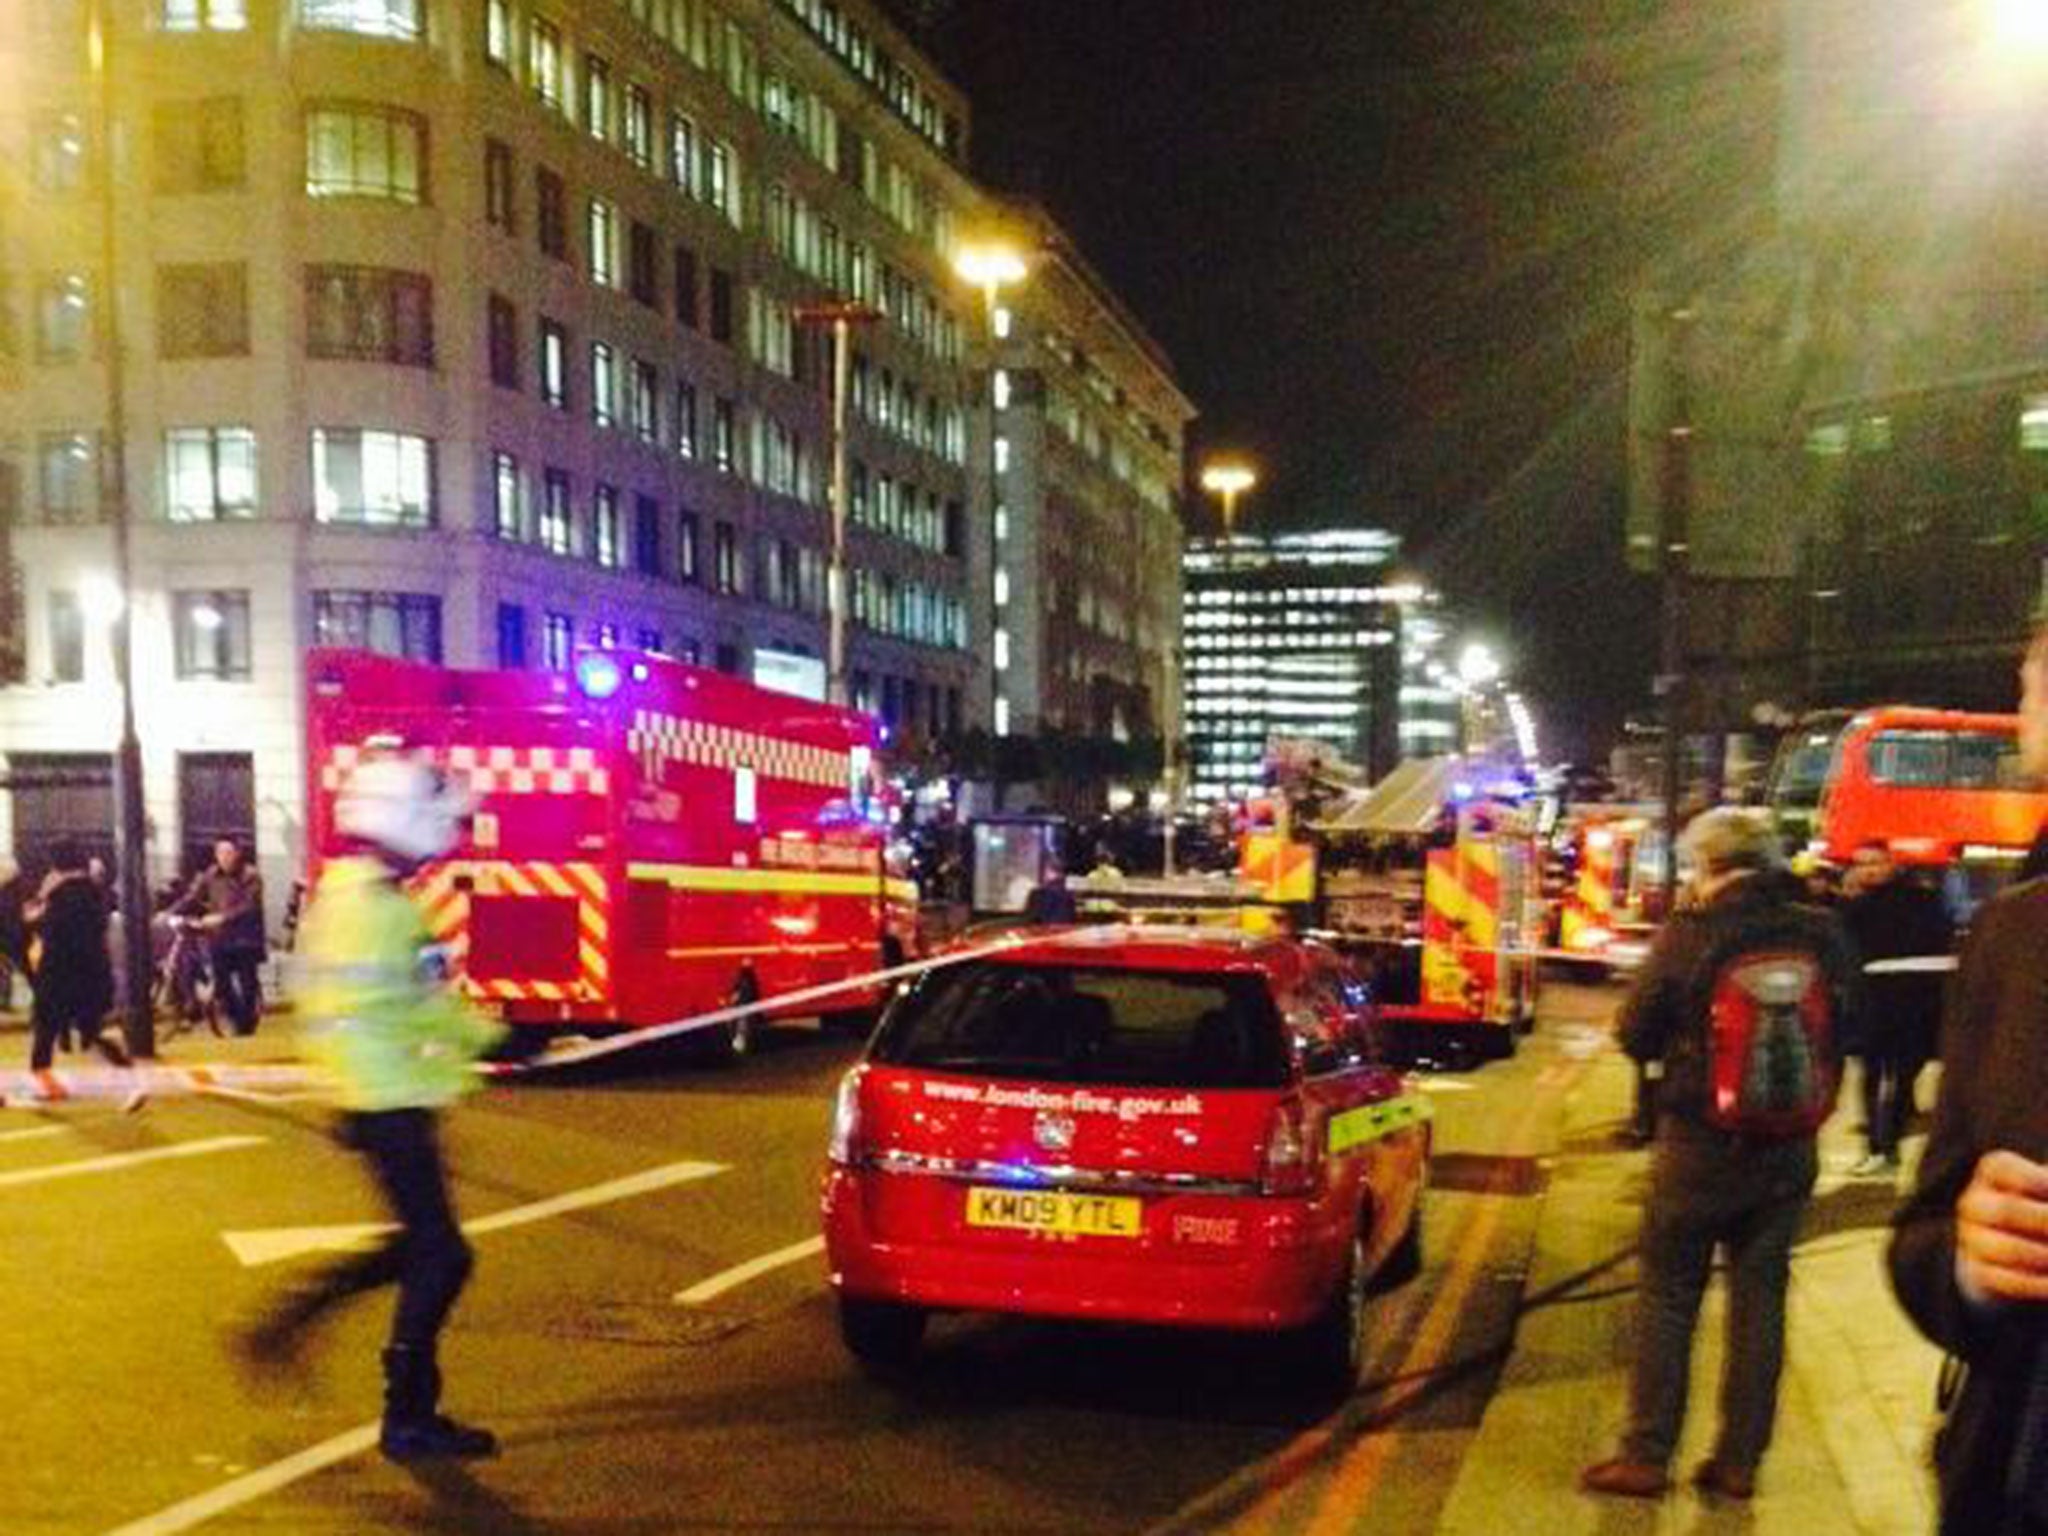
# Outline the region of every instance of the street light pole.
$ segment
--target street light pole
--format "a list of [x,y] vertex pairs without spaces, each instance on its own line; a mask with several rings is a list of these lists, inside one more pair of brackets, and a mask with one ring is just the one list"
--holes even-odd
[[[1227,623],[1224,655],[1233,683],[1241,686],[1243,681],[1237,670],[1242,660],[1238,622],[1240,617],[1234,581],[1235,571],[1234,533],[1239,495],[1257,485],[1257,473],[1248,463],[1236,458],[1226,457],[1211,461],[1200,472],[1201,487],[1219,499],[1223,531],[1221,586],[1227,600],[1225,606]],[[1234,707],[1224,718],[1232,722],[1231,740],[1236,741],[1236,727],[1241,717]],[[1226,795],[1230,781],[1225,777]]]
[[1683,305],[1666,314],[1670,331],[1666,365],[1670,390],[1659,502],[1659,565],[1662,606],[1660,670],[1657,682],[1663,738],[1662,810],[1665,838],[1663,901],[1666,916],[1674,909],[1678,883],[1677,856],[1683,776],[1683,735],[1684,635],[1691,492],[1690,463],[1692,427],[1686,364],[1687,343],[1696,314]]
[[100,456],[102,495],[114,530],[116,577],[121,607],[113,628],[113,648],[120,698],[120,731],[113,779],[117,800],[116,877],[123,928],[124,1032],[129,1053],[138,1059],[155,1056],[143,766],[135,713],[133,525],[125,475],[125,372],[119,303],[112,6],[103,0],[94,7],[89,36],[90,62],[97,75],[98,198],[101,227],[102,340],[106,357],[106,433]]
[[848,504],[848,417],[851,331],[854,324],[875,320],[877,312],[859,303],[826,303],[797,306],[795,313],[800,324],[829,326],[832,346],[831,451],[830,509],[831,539],[827,587],[828,625],[827,700],[841,708],[850,704],[847,669],[848,633],[848,577],[847,566]]

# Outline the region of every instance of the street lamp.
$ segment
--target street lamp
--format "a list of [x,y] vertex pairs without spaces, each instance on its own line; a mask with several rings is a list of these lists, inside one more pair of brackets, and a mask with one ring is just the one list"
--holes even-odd
[[2048,0],[1986,0],[1988,10],[1986,30],[1991,41],[2000,48],[2018,50],[2037,55],[2048,54]]
[[112,582],[112,618],[120,708],[120,729],[115,762],[118,905],[124,924],[125,1034],[129,1054],[139,1060],[155,1057],[148,879],[145,867],[147,831],[142,762],[135,712],[133,526],[126,481],[125,361],[120,320],[120,278],[115,151],[119,143],[114,102],[114,40],[112,0],[101,0],[93,6],[88,27],[89,63],[97,79],[96,102],[102,297],[100,315],[105,362],[106,414],[101,477],[106,515],[114,530],[116,572]]
[[1501,661],[1484,642],[1471,642],[1462,650],[1458,664],[1458,674],[1467,686],[1476,690],[1483,689],[1498,681],[1502,674]]
[[1001,485],[1002,465],[999,452],[1001,408],[996,387],[1000,344],[1007,328],[1000,324],[1002,289],[1022,282],[1029,275],[1025,256],[1015,247],[999,240],[966,244],[956,252],[952,263],[959,277],[982,292],[989,351],[989,512],[992,561],[990,598],[995,643],[990,646],[990,668],[992,723],[996,736],[1008,735],[1009,713],[1003,675],[1007,664],[1007,638],[1003,612],[1009,593],[1008,573],[1002,562],[1006,518]]

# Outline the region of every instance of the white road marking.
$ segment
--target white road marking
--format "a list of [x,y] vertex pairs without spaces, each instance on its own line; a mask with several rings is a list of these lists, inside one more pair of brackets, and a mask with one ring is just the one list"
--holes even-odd
[[378,1442],[379,1424],[372,1422],[354,1428],[275,1463],[252,1471],[199,1495],[107,1532],[105,1536],[175,1536],[368,1450]]
[[673,1301],[688,1306],[702,1305],[762,1275],[822,1253],[824,1249],[824,1238],[814,1237],[763,1255],[724,1271],[675,1294]]
[[265,1144],[269,1138],[250,1135],[231,1135],[187,1142],[133,1152],[113,1154],[43,1167],[0,1172],[0,1188],[27,1185],[104,1172],[110,1172],[161,1161],[189,1158],[217,1152]]
[[[684,1160],[476,1218],[462,1224],[466,1234],[477,1235],[521,1226],[594,1206],[614,1202],[726,1172],[728,1165]],[[222,1232],[222,1239],[245,1267],[255,1267],[310,1252],[354,1248],[392,1228],[381,1224],[340,1225]]]
[[1458,1079],[1426,1077],[1414,1081],[1414,1086],[1427,1093],[1450,1093],[1474,1091],[1478,1085],[1470,1081]]
[[58,1125],[32,1127],[0,1132],[0,1143],[7,1143],[60,1136],[68,1131],[69,1127]]

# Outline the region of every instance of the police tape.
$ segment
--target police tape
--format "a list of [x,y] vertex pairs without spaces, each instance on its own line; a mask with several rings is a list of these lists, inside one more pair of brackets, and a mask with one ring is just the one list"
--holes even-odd
[[113,1100],[257,1092],[284,1093],[326,1086],[328,1079],[314,1068],[295,1064],[246,1065],[215,1063],[172,1066],[148,1063],[126,1068],[106,1066],[77,1069],[20,1069],[0,1071],[0,1107],[42,1107],[71,1101],[109,1099]]
[[486,1062],[478,1069],[493,1077],[515,1077],[577,1065],[665,1040],[713,1029],[764,1013],[785,1013],[849,993],[873,991],[877,987],[1014,950],[1022,945],[1085,941],[1087,929],[1059,934],[1015,930],[992,942],[963,950],[946,951],[936,956],[770,997],[738,1004],[549,1051],[525,1061]]

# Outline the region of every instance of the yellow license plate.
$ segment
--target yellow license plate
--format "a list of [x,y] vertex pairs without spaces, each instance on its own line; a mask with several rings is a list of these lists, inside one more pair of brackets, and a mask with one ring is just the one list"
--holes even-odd
[[1062,1235],[1137,1238],[1143,1233],[1141,1199],[1074,1192],[975,1187],[968,1190],[966,1218],[969,1225]]

